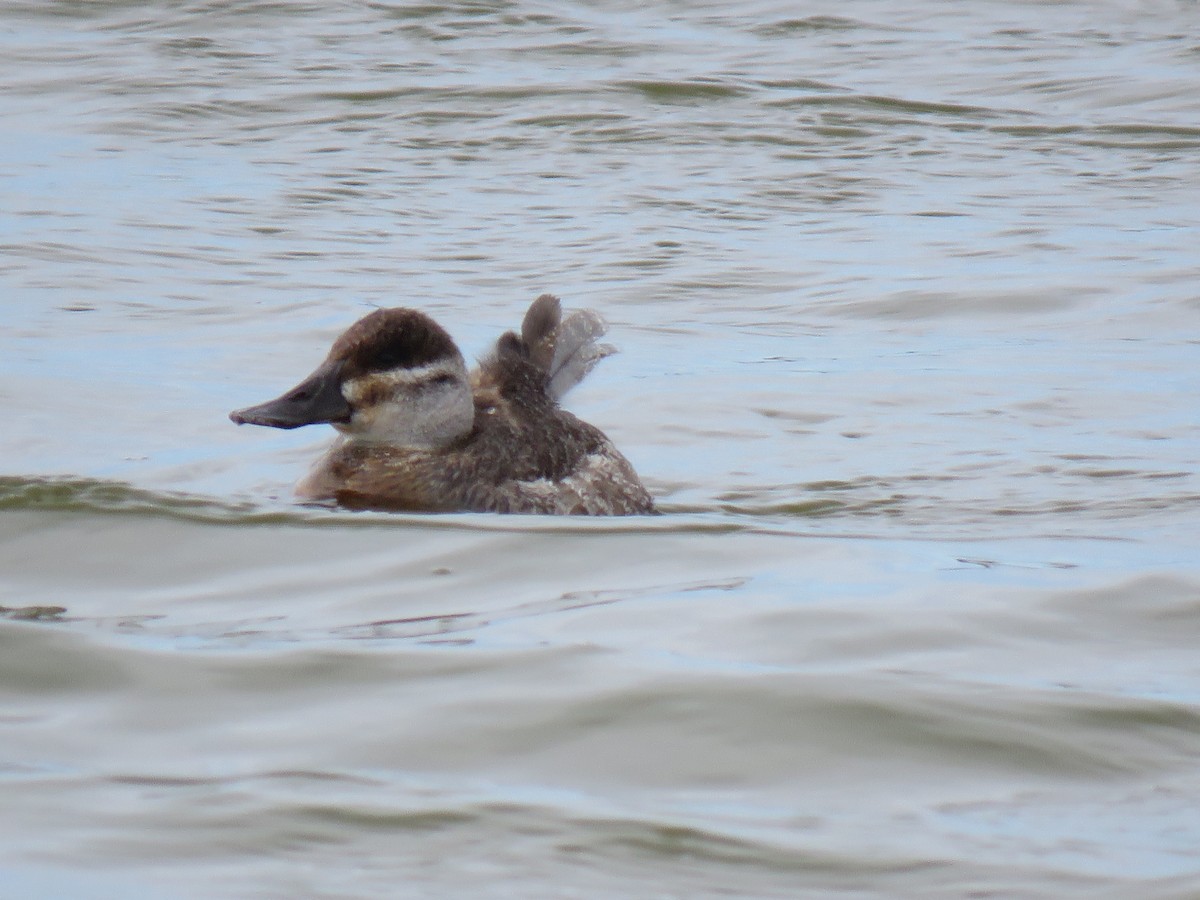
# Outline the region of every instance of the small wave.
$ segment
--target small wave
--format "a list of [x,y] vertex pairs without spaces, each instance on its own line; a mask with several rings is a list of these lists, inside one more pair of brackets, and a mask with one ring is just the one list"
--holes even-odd
[[123,482],[84,478],[0,476],[0,510],[23,510],[104,513],[155,514],[202,521],[246,521],[250,519],[266,521],[280,521],[279,513],[263,513],[248,504],[229,504],[181,493],[155,492],[137,488]]
[[[147,490],[120,481],[64,476],[0,476],[0,511],[14,510],[160,516],[186,521],[236,525],[269,524],[328,527],[383,526],[462,529],[471,531],[585,533],[687,532],[692,533],[722,533],[750,529],[745,523],[714,520],[709,514],[607,518],[498,515],[487,513],[402,513],[343,510],[320,504],[303,504],[285,502],[231,501],[185,493]],[[685,508],[667,508],[667,512],[687,513]]]

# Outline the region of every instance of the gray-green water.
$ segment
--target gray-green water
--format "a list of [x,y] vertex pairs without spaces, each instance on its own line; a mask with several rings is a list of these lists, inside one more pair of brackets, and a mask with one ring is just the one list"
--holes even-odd
[[[1193,897],[1200,893],[1200,476],[1200,276],[1200,11],[1194,3],[570,3],[12,2],[0,3],[0,410],[0,897],[106,897]],[[327,437],[232,427],[227,410],[271,396],[310,370],[339,329],[376,304],[428,309],[476,356],[544,289],[604,313],[620,348],[567,403],[607,431],[638,467],[668,515],[640,521],[362,515],[294,506],[287,493]]]

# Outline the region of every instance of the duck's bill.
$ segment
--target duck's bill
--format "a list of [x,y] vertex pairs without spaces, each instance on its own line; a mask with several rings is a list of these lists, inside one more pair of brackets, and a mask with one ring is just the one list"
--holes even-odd
[[352,410],[340,391],[340,363],[326,362],[304,381],[280,397],[265,403],[232,412],[229,418],[237,424],[252,424],[284,429],[298,428],[305,425],[348,421]]

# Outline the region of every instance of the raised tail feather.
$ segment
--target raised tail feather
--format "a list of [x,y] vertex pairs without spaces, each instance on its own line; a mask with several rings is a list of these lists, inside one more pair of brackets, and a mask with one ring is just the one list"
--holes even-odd
[[506,333],[498,342],[496,364],[491,373],[493,378],[503,381],[504,358],[515,354],[528,361],[538,370],[543,388],[550,399],[557,401],[584,378],[601,359],[616,352],[616,347],[597,342],[606,333],[606,324],[599,314],[591,310],[571,310],[563,319],[560,300],[551,294],[543,294],[532,303],[523,320],[519,339],[513,332]]

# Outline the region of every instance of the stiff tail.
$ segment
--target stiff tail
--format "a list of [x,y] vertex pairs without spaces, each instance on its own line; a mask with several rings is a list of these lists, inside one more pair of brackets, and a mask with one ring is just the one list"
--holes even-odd
[[606,324],[599,314],[592,310],[571,310],[563,319],[559,299],[551,294],[543,294],[532,303],[522,323],[522,339],[529,349],[531,361],[546,373],[546,393],[557,401],[584,378],[600,360],[617,352],[614,346],[597,342],[607,331]]
[[[616,352],[615,346],[597,342],[606,333],[606,326],[602,318],[592,310],[572,310],[563,318],[559,298],[544,293],[532,303],[523,320],[520,337],[511,332],[505,334],[498,343],[496,361],[497,369],[503,369],[507,360],[510,366],[516,357],[535,367],[547,397],[556,402],[584,378],[601,359]],[[501,381],[505,378],[497,371]]]

